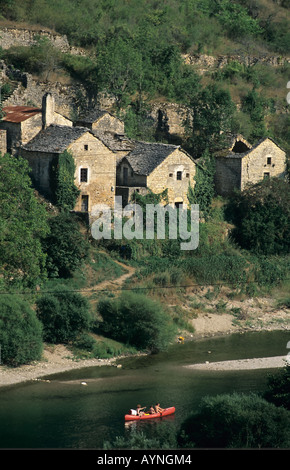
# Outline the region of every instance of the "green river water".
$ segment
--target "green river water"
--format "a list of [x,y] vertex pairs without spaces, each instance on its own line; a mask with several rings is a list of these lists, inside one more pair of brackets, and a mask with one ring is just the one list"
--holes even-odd
[[[204,371],[186,369],[184,365],[208,361],[212,362],[224,360],[286,355],[290,332],[284,331],[274,332],[253,332],[187,342],[170,347],[167,352],[147,357],[129,358],[120,361],[122,368],[110,367],[94,367],[51,376],[49,382],[36,382],[0,389],[0,448],[5,449],[17,448],[26,449],[103,449],[104,441],[113,441],[116,436],[122,436],[137,427],[152,436],[160,430],[160,426],[171,426],[177,429],[185,418],[195,410],[203,396],[235,392],[262,392],[266,387],[268,375],[276,372],[272,370],[226,371]],[[163,407],[176,406],[175,416],[150,421],[124,424],[124,414],[138,403],[149,406],[159,400]]]

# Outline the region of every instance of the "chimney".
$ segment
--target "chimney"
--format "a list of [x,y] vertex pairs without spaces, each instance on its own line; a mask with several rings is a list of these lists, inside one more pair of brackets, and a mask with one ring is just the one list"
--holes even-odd
[[43,96],[42,103],[42,128],[44,129],[54,123],[54,118],[55,106],[53,94],[48,92]]

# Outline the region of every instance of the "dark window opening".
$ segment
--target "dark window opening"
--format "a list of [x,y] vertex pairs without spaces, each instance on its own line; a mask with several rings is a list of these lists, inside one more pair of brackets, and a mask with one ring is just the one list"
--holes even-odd
[[88,180],[88,169],[86,168],[81,168],[80,171],[80,182],[87,182]]
[[86,143],[84,146],[84,150],[88,151],[88,145]]
[[177,171],[177,180],[182,180],[182,171]]
[[271,165],[271,157],[267,157],[267,164],[270,165]]
[[173,177],[173,173],[169,173],[169,177]]
[[186,178],[189,178],[190,175],[188,174],[190,173],[186,173]]
[[269,179],[270,178],[270,174],[271,173],[267,172],[265,173],[264,174],[264,179]]
[[88,212],[89,202],[89,196],[87,195],[82,195],[81,198],[81,211],[84,212]]
[[127,185],[128,183],[128,168],[124,167],[123,170],[123,185]]
[[243,142],[238,140],[235,144],[233,148],[232,147],[232,152],[237,153],[244,153],[248,151],[249,149],[249,147]]
[[180,209],[184,208],[183,207],[183,202],[175,202],[175,208]]

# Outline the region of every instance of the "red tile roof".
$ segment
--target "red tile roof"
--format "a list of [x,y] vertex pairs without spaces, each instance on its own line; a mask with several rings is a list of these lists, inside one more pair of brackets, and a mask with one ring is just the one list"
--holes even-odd
[[18,123],[19,123],[28,119],[31,117],[36,115],[42,112],[42,110],[38,108],[34,107],[26,106],[7,106],[2,109],[5,114],[3,118],[3,121]]

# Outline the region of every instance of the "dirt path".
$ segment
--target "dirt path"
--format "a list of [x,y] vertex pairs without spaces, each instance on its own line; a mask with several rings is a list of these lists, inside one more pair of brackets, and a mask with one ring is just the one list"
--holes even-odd
[[[52,374],[63,372],[74,369],[78,369],[86,367],[96,366],[111,365],[116,362],[116,358],[108,359],[98,359],[76,360],[71,352],[63,345],[45,345],[41,361],[36,361],[30,364],[21,366],[16,368],[10,368],[6,366],[0,366],[0,387],[12,385],[33,380],[41,380],[41,378]],[[102,282],[82,291],[83,295],[90,295],[95,292],[104,290],[120,290],[125,281],[135,273],[135,268],[126,265],[116,260],[114,261],[127,271],[118,278],[114,280],[107,280]],[[93,303],[98,300],[89,299]]]

